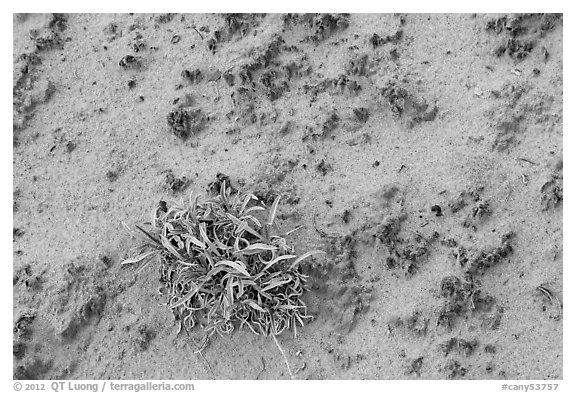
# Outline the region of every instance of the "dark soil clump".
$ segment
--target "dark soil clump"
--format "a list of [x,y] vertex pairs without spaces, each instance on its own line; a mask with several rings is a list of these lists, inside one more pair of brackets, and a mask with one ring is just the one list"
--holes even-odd
[[486,30],[491,31],[497,34],[505,33],[507,37],[506,42],[500,45],[494,52],[497,57],[506,54],[517,61],[522,61],[534,50],[539,40],[544,37],[551,31],[555,29],[562,21],[562,14],[520,14],[515,16],[505,16],[495,19],[490,20],[486,25]]
[[180,108],[170,112],[167,116],[167,121],[173,132],[176,136],[183,140],[187,140],[192,135],[201,132],[205,127],[208,121],[208,119],[200,109],[188,109]]
[[173,172],[170,169],[166,175],[165,182],[165,188],[169,190],[174,194],[179,193],[185,190],[190,184],[192,181],[185,176],[178,178],[174,176]]

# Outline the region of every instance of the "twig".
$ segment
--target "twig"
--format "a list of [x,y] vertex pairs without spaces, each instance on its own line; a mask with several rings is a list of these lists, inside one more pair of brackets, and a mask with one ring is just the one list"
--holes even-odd
[[305,370],[307,366],[307,364],[305,361],[299,368],[295,370],[295,374],[299,374],[298,373]]
[[286,232],[285,236],[287,236],[295,232],[304,227],[304,225],[300,225],[295,228],[287,232]]
[[194,26],[193,27],[193,28],[198,34],[203,41],[204,39],[204,37],[203,36],[198,29]]
[[290,379],[294,379],[294,377],[291,371],[291,369],[288,360],[284,351],[281,347],[276,338],[276,335],[272,334],[272,336],[283,357],[287,367],[289,375],[290,375]]
[[190,339],[196,350],[195,353],[198,353],[202,358],[206,364],[208,369],[209,369],[212,379],[212,380],[216,380],[215,375],[212,369],[210,364],[205,357],[201,351],[201,350],[197,345],[193,337],[191,337],[185,325],[186,324],[181,324],[181,325],[184,329],[187,335]]
[[528,159],[524,158],[518,158],[518,160],[524,161],[529,163],[533,165],[536,165],[536,163]]

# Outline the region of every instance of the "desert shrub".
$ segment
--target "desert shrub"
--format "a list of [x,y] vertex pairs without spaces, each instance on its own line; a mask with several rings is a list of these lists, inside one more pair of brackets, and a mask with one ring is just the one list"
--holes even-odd
[[168,295],[168,304],[183,327],[192,329],[196,324],[202,325],[207,333],[205,342],[215,333],[221,335],[230,333],[237,327],[247,327],[256,334],[275,336],[290,328],[296,333],[296,325],[304,325],[304,321],[311,318],[301,297],[307,289],[306,282],[307,277],[301,273],[300,264],[303,260],[322,251],[315,250],[296,256],[294,249],[285,239],[292,231],[282,236],[274,234],[274,220],[281,197],[276,198],[269,211],[267,220],[262,224],[264,207],[252,193],[234,192],[223,181],[218,195],[200,202],[199,196],[190,199],[187,206],[167,206],[164,202],[153,210],[148,230],[136,225],[134,231],[125,225],[133,237],[142,241],[142,245],[135,249],[136,256],[121,262],[125,264],[139,263],[138,272],[152,262],[158,263],[160,268],[160,279]]

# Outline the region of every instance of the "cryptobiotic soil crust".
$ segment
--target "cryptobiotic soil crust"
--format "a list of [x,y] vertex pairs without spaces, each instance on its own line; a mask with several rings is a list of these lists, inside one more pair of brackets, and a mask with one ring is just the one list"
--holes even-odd
[[286,332],[277,337],[297,379],[562,379],[562,301],[563,121],[562,16],[538,14],[501,15],[455,14],[183,15],[179,14],[63,15],[16,14],[13,19],[13,198],[13,345],[15,379],[288,379],[285,362],[273,340],[240,328],[225,337],[214,336],[200,357],[193,344],[202,338],[202,328],[181,332],[161,293],[157,266],[151,265],[136,275],[136,267],[119,265],[138,244],[123,228],[122,223],[142,223],[159,202],[186,200],[192,192],[204,194],[217,176],[228,176],[232,185],[255,193],[268,206],[282,193],[276,224],[283,232],[304,225],[289,238],[300,253],[313,249],[325,250],[302,265],[311,290],[304,296],[314,320],[298,330],[298,337]]

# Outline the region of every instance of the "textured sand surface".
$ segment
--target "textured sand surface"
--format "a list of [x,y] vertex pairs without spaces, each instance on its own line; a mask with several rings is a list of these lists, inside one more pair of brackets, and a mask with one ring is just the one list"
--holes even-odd
[[[84,14],[62,15],[14,14],[14,145],[13,149],[14,237],[13,271],[14,377],[20,379],[280,379],[289,377],[275,342],[242,329],[212,340],[200,358],[159,294],[158,269],[152,265],[136,276],[135,267],[119,265],[136,244],[120,223],[143,223],[160,200],[180,200],[205,191],[219,172],[228,175],[234,185],[251,190],[268,203],[282,192],[278,226],[286,230],[305,225],[290,237],[298,251],[319,248],[328,253],[307,263],[311,289],[305,299],[315,320],[299,330],[297,339],[285,332],[278,338],[298,379],[562,379],[562,284],[563,102],[562,15],[375,15],[172,15]],[[172,111],[183,111],[191,123],[175,131],[166,119]],[[199,341],[203,332],[190,332]]]

